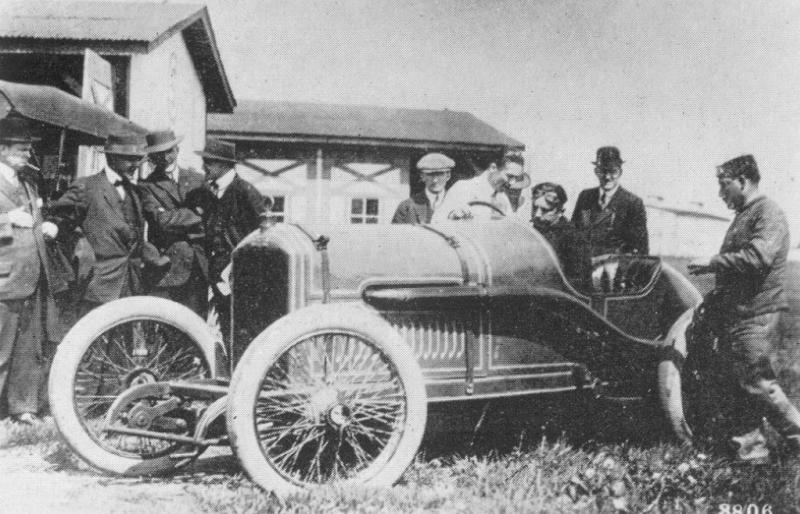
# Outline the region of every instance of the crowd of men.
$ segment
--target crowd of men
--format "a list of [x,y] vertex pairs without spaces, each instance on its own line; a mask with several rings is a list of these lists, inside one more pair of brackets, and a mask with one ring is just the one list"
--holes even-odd
[[[149,134],[111,134],[104,143],[105,167],[94,174],[76,179],[62,195],[45,206],[37,190],[38,179],[29,163],[35,138],[26,119],[9,116],[0,120],[0,388],[3,392],[0,413],[21,424],[36,424],[47,408],[45,386],[49,360],[67,327],[53,297],[70,289],[82,316],[99,305],[127,296],[149,294],[166,297],[185,305],[204,318],[209,310],[209,287],[223,333],[229,325],[229,290],[223,275],[233,250],[243,237],[257,228],[267,207],[263,195],[235,173],[236,156],[234,144],[209,139],[201,153],[205,174],[177,166],[180,140],[170,129]],[[73,240],[75,233],[84,244],[67,253],[79,254],[81,263],[75,271],[71,260],[66,258],[62,242]],[[145,161],[150,161],[153,171],[142,180],[136,176]]]
[[[44,206],[37,190],[36,169],[28,164],[35,139],[25,118],[0,118],[0,390],[3,396],[0,411],[19,423],[35,425],[46,408],[44,385],[48,361],[64,331],[53,298],[69,289],[76,290],[81,315],[117,298],[141,294],[161,295],[187,306],[203,318],[214,304],[223,334],[229,330],[230,291],[224,276],[233,250],[243,237],[257,228],[268,205],[258,190],[237,175],[235,145],[209,138],[201,153],[205,175],[176,165],[181,139],[168,129],[143,136],[134,134],[109,135],[104,145],[105,167],[94,174],[76,179],[62,196]],[[715,273],[717,287],[704,299],[705,312],[714,313],[714,328],[726,356],[720,363],[736,378],[735,393],[747,407],[740,413],[745,434],[735,437],[742,460],[762,459],[769,455],[761,421],[764,417],[800,451],[800,414],[777,383],[771,357],[781,338],[780,317],[788,306],[783,287],[789,243],[788,223],[779,206],[758,192],[760,174],[753,156],[746,155],[724,163],[716,169],[720,196],[736,214],[717,256],[690,264],[691,274]],[[456,163],[443,153],[426,154],[416,165],[425,188],[399,204],[392,222],[424,224],[450,220],[508,218],[533,226],[551,245],[568,279],[580,290],[592,286],[595,273],[616,254],[648,254],[647,220],[643,200],[620,185],[623,161],[617,147],[599,147],[593,166],[598,185],[580,192],[570,221],[565,215],[566,193],[561,185],[547,181],[532,187],[521,156],[512,153],[481,163],[482,172],[448,186]],[[79,233],[91,263],[76,270],[63,253],[58,241]],[[145,161],[151,162],[152,172],[140,181],[136,174]]]
[[[717,256],[692,262],[688,269],[691,274],[715,273],[716,286],[703,300],[704,318],[719,342],[721,359],[716,365],[733,380],[729,392],[733,397],[734,415],[740,418],[739,435],[732,437],[740,461],[762,462],[770,456],[763,420],[767,420],[784,438],[792,452],[800,453],[800,412],[787,397],[776,378],[773,356],[782,343],[781,316],[788,308],[784,285],[789,245],[789,231],[786,217],[778,205],[759,192],[760,172],[752,155],[743,155],[717,167],[719,197],[736,213]],[[563,187],[550,181],[537,184],[530,191],[531,203],[527,205],[521,192],[531,184],[519,155],[511,154],[487,163],[476,177],[455,182],[448,190],[444,189],[456,164],[448,156],[439,153],[425,155],[417,164],[425,190],[402,202],[394,216],[394,223],[425,223],[464,219],[509,218],[531,224],[552,246],[568,279],[579,290],[597,289],[598,273],[609,272],[607,265],[619,254],[649,254],[646,213],[643,200],[620,185],[623,162],[618,147],[599,147],[593,164],[598,186],[583,190],[578,196],[571,221],[564,214],[567,195]]]

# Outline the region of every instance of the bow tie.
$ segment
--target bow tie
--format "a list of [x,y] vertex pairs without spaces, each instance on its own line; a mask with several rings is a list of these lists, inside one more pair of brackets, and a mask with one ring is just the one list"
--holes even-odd
[[214,180],[209,181],[208,186],[215,192],[217,192],[219,190],[219,186],[215,178]]
[[121,180],[117,180],[113,183],[114,187],[118,187],[121,186],[126,188],[131,186],[131,182],[129,180],[123,179],[119,179]]

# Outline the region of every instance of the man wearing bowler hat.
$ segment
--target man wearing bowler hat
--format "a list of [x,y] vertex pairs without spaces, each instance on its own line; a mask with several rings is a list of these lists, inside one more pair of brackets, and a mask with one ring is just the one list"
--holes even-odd
[[573,214],[572,221],[578,229],[584,231],[593,257],[600,257],[611,254],[636,253],[646,255],[649,251],[648,235],[645,208],[642,199],[620,186],[623,160],[617,147],[610,146],[598,148],[594,172],[599,183],[598,187],[584,190],[579,194]]
[[248,182],[239,177],[235,170],[236,159],[235,144],[208,138],[203,151],[196,153],[202,157],[205,171],[206,188],[194,190],[187,195],[187,205],[202,216],[206,235],[205,248],[208,259],[208,277],[213,293],[213,302],[219,317],[220,327],[225,338],[229,337],[229,327],[230,295],[228,278],[223,273],[229,265],[233,250],[243,238],[259,226],[262,215],[268,207],[263,196]]
[[52,223],[43,221],[41,211],[42,201],[38,194],[36,182],[26,170],[34,142],[28,122],[21,118],[3,118],[0,122],[0,386],[10,417],[21,424],[36,424],[39,420],[37,415],[46,403],[44,384],[47,371],[47,351],[50,347],[49,342],[56,340],[57,319],[51,292],[62,284],[52,272],[45,247],[45,238],[55,238],[58,228]]
[[50,205],[49,211],[53,220],[57,221],[60,227],[67,230],[80,226],[95,255],[95,259],[80,311],[84,314],[95,307],[119,298],[143,293],[141,275],[144,264],[159,265],[159,256],[151,244],[144,242],[145,223],[141,189],[134,183],[136,172],[147,156],[145,136],[138,134],[113,134],[108,136],[104,148],[106,164],[101,172],[75,180],[65,194]]
[[715,287],[704,299],[703,310],[710,329],[719,340],[720,355],[714,365],[731,379],[729,393],[734,400],[732,412],[740,421],[741,435],[732,439],[739,445],[738,458],[745,461],[764,461],[770,456],[762,428],[762,419],[766,418],[787,441],[794,452],[800,452],[800,411],[793,405],[777,382],[773,364],[773,354],[780,346],[782,338],[781,313],[789,309],[784,287],[790,240],[788,222],[782,210],[776,203],[759,192],[760,173],[753,155],[743,155],[718,166],[716,174],[721,198],[736,214],[725,236],[719,253],[708,259],[698,259],[688,265],[691,274],[715,273]]
[[204,318],[207,314],[208,292],[208,264],[204,248],[202,218],[186,205],[186,197],[191,191],[204,187],[204,176],[194,170],[178,167],[177,160],[181,138],[176,136],[172,130],[151,132],[147,137],[149,158],[155,168],[140,184],[144,194],[144,213],[148,223],[148,237],[162,255],[169,259],[168,267],[154,269],[146,275],[147,282],[152,285],[151,294],[168,298],[185,305]]
[[417,167],[420,173],[420,177],[425,186],[424,190],[414,194],[409,198],[400,203],[394,215],[392,223],[423,224],[429,224],[435,210],[445,198],[445,188],[451,176],[451,171],[455,165],[454,161],[442,153],[428,153],[417,162]]

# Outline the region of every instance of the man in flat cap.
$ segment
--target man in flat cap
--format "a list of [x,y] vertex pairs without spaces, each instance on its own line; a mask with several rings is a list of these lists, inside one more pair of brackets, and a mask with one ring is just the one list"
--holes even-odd
[[41,204],[35,180],[26,171],[31,156],[33,139],[28,121],[21,118],[2,118],[0,122],[0,388],[10,416],[17,422],[24,424],[34,424],[39,421],[38,414],[46,404],[44,381],[47,371],[47,351],[50,341],[57,341],[54,332],[58,324],[52,298],[52,292],[59,282],[50,269],[44,238],[55,238],[57,226],[42,220]]
[[50,217],[64,230],[71,230],[77,227],[81,228],[95,255],[95,259],[80,310],[84,314],[96,306],[123,297],[141,294],[143,290],[141,276],[144,264],[155,264],[159,258],[150,243],[144,244],[144,223],[142,191],[134,182],[136,172],[147,156],[145,135],[136,134],[110,134],[106,140],[104,149],[106,165],[99,173],[77,179],[61,197],[49,206]]
[[419,170],[421,179],[425,186],[424,190],[414,194],[399,204],[391,223],[424,224],[429,224],[434,212],[444,199],[446,193],[445,188],[451,176],[451,171],[455,165],[454,161],[442,153],[428,153],[417,162],[417,169]]
[[529,175],[524,172],[524,160],[521,154],[509,152],[498,158],[494,156],[485,159],[484,171],[471,179],[461,180],[452,185],[441,205],[435,211],[431,221],[435,223],[447,220],[472,219],[480,219],[485,220],[513,216],[516,211],[508,190],[522,190],[530,186],[531,182]]
[[227,278],[223,273],[230,263],[233,250],[244,237],[260,226],[262,215],[266,213],[270,204],[265,203],[265,199],[253,185],[239,177],[234,168],[237,162],[235,144],[208,138],[203,151],[196,153],[202,157],[207,187],[202,189],[196,189],[187,195],[187,205],[203,217],[206,238],[205,249],[208,260],[208,277],[213,293],[213,302],[219,317],[220,327],[225,338],[229,337],[230,319],[230,294]]
[[575,226],[585,234],[593,256],[597,257],[613,254],[636,253],[646,255],[649,251],[648,234],[645,208],[642,199],[623,188],[620,184],[623,163],[618,148],[611,146],[598,148],[594,171],[599,187],[582,190],[577,200],[572,219]]
[[788,309],[784,286],[786,265],[790,242],[788,223],[783,211],[776,203],[759,192],[760,173],[753,155],[743,155],[718,166],[717,175],[720,197],[736,214],[726,234],[719,253],[708,259],[696,260],[689,264],[691,274],[715,273],[715,288],[704,298],[704,305],[711,328],[718,339],[722,358],[714,363],[732,378],[731,389],[737,407],[734,412],[741,421],[742,436],[732,438],[739,445],[738,458],[747,461],[763,461],[770,455],[762,429],[762,418],[766,418],[785,438],[793,450],[800,451],[800,412],[789,400],[776,379],[771,360],[782,339],[781,322],[782,312]]
[[144,213],[149,225],[148,237],[161,254],[169,258],[169,266],[163,269],[155,268],[146,278],[153,287],[151,294],[169,298],[188,307],[202,317],[206,318],[208,299],[208,262],[205,254],[202,218],[186,205],[186,197],[191,191],[204,187],[204,178],[202,174],[190,169],[178,167],[177,161],[181,137],[176,137],[172,130],[151,132],[147,137],[149,158],[154,167],[152,172],[139,184],[144,192]]

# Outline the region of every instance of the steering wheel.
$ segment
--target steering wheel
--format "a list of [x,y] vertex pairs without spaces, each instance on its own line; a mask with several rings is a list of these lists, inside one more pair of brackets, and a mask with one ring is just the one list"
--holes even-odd
[[468,202],[469,207],[475,206],[479,206],[488,208],[498,214],[502,217],[506,217],[505,213],[495,205],[489,202],[477,200]]

